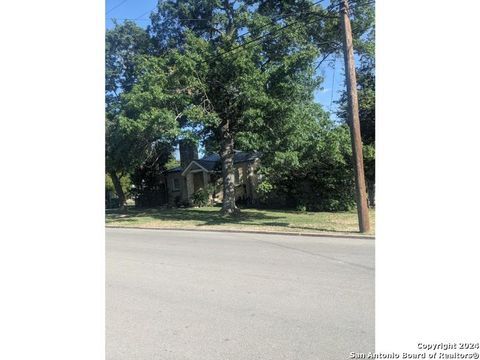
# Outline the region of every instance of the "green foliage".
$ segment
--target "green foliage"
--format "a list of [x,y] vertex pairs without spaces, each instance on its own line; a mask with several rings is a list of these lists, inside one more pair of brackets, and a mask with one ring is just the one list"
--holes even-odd
[[[177,104],[185,122],[181,125],[197,129],[197,134],[203,141],[208,150],[222,150],[225,156],[233,156],[233,146],[247,150],[259,149],[271,151],[266,143],[271,136],[271,132],[279,128],[283,134],[290,134],[289,128],[302,119],[301,108],[313,101],[313,92],[322,80],[315,75],[315,60],[324,47],[318,46],[326,40],[318,36],[319,30],[331,25],[330,20],[320,21],[312,13],[322,14],[326,11],[320,5],[314,6],[309,1],[277,3],[268,1],[245,1],[187,0],[177,1],[171,0],[162,2],[152,17],[151,35],[160,53],[164,55],[169,66],[168,74],[172,74],[172,88],[182,101]],[[285,162],[295,163],[294,158],[288,158],[288,152],[283,152]],[[262,35],[268,36],[265,41],[257,42],[253,40]],[[274,137],[278,142],[283,140],[278,133]],[[289,17],[279,21],[282,15],[289,13]],[[202,18],[202,22],[186,20]],[[329,31],[329,37],[337,32]]]
[[[359,60],[356,68],[357,80],[360,124],[363,143],[369,145],[375,144],[375,16],[374,6],[367,0],[358,0],[355,5],[352,12],[353,17],[352,24],[352,29],[354,36],[354,48]],[[344,123],[348,123],[347,98],[346,89],[338,102],[340,106],[337,114]]]
[[[375,145],[375,67],[373,59],[365,59],[356,70],[357,74],[358,96],[360,124],[363,143],[369,145]],[[348,122],[348,113],[346,92],[344,92],[339,100],[340,107],[339,110],[338,115],[346,125]]]
[[128,92],[134,85],[136,78],[136,66],[137,56],[141,54],[147,54],[150,50],[150,40],[147,32],[131,21],[127,21],[121,25],[116,24],[114,28],[106,31],[105,54],[105,76],[106,112],[111,116],[118,113],[120,104],[119,96],[123,92]]
[[[331,122],[320,106],[314,103],[314,92],[323,82],[316,69],[318,59],[341,50],[341,34],[338,30],[338,16],[323,17],[327,10],[320,4],[312,5],[313,1],[236,0],[164,0],[151,15],[152,23],[147,32],[128,21],[106,32],[106,153],[107,171],[132,174],[136,184],[154,183],[160,171],[178,166],[168,155],[180,136],[202,141],[207,152],[224,150],[233,156],[233,148],[227,146],[225,140],[232,139],[234,148],[245,150],[259,150],[263,153],[261,169],[262,177],[258,190],[262,203],[311,210],[347,210],[353,206],[353,179],[348,129]],[[362,129],[365,144],[375,144],[375,102],[373,53],[374,47],[373,7],[364,0],[359,0],[352,4],[354,42],[363,62],[359,71],[359,92]],[[374,172],[374,152],[369,151],[365,165]],[[193,200],[203,204],[204,194],[195,194]],[[263,41],[253,41],[260,36],[267,36]]]
[[364,165],[365,169],[365,174],[368,180],[369,179],[375,179],[375,147],[372,145],[364,145],[363,148]]
[[[129,175],[125,175],[120,178],[120,180],[121,186],[124,192],[127,196],[127,198],[130,194],[131,189],[132,185],[132,182]],[[110,176],[111,175],[106,174],[105,177],[105,189],[109,191],[115,192],[115,188],[113,184],[113,182]]]
[[106,87],[105,91],[106,99],[106,164],[107,172],[126,173],[132,173],[139,167],[145,165],[152,166],[152,160],[163,158],[172,150],[173,143],[178,132],[177,115],[172,107],[172,97],[167,95],[164,88],[168,86],[168,78],[163,71],[164,61],[160,60],[154,62],[149,55],[151,48],[151,43],[147,32],[133,23],[128,21],[106,32]]
[[194,206],[199,207],[203,207],[211,205],[210,197],[211,191],[208,190],[210,189],[205,188],[204,190],[203,188],[198,190],[193,194],[192,201]]
[[[258,184],[257,189],[256,188],[258,194],[261,201],[266,202],[268,201],[269,194],[271,194],[274,189],[274,187],[270,181],[266,178],[263,177],[263,180]],[[264,168],[262,176],[263,174],[264,176],[266,171]]]
[[115,191],[113,183],[111,178],[107,173],[105,176],[105,189],[108,191]]
[[[375,120],[376,116],[375,111],[375,35],[374,6],[369,4],[367,0],[361,0],[356,3],[353,13],[352,29],[354,36],[354,48],[359,59],[356,70],[358,94],[360,126],[363,144],[365,176],[367,185],[367,190],[369,197],[369,205],[374,207],[375,171]],[[347,95],[345,91],[338,102],[340,106],[337,114],[344,124],[348,124]]]
[[293,141],[287,144],[279,143],[275,152],[266,154],[262,163],[262,181],[259,187],[261,201],[266,206],[270,205],[315,211],[345,211],[351,209],[354,205],[354,182],[351,161],[351,150],[348,128],[335,126],[319,108],[316,113],[310,113],[310,117],[304,117],[304,126],[291,127],[292,133],[290,137]]
[[180,162],[174,158],[172,157],[166,164],[165,162],[164,169],[166,170],[170,170],[180,166]]
[[[375,108],[375,73],[374,44],[374,24],[371,6],[364,19],[365,24],[369,24],[372,30],[365,36],[357,40],[356,46],[357,52],[360,58],[360,62],[356,69],[357,75],[358,96],[360,124],[362,139],[364,145],[363,149],[365,176],[369,201],[369,206],[375,206],[375,121],[376,117]],[[338,114],[345,124],[348,123],[347,100],[345,91],[339,101],[340,106]]]
[[305,204],[298,204],[295,209],[296,211],[301,212],[306,212],[307,210],[307,208]]

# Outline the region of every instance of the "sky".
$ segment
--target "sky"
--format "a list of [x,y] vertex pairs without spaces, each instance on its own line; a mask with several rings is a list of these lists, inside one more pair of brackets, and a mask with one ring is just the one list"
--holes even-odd
[[[158,0],[106,0],[105,6],[106,10],[106,28],[109,29],[113,27],[113,17],[120,22],[124,19],[133,19],[139,26],[146,27],[149,23],[149,15],[156,6]],[[331,112],[335,112],[337,107],[335,102],[339,97],[344,85],[343,76],[344,78],[344,71],[343,58],[337,58],[334,66],[324,63],[319,69],[319,73],[325,78],[321,89],[317,90],[315,94],[315,100],[323,106],[324,110]],[[337,119],[333,113],[331,119]]]

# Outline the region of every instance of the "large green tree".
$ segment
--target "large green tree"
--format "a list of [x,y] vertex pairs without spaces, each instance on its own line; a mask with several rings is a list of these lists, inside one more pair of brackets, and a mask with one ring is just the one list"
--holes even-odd
[[152,88],[148,82],[149,76],[149,68],[144,65],[144,59],[152,50],[150,38],[147,32],[132,22],[128,21],[120,25],[117,25],[106,33],[106,86],[105,90],[106,102],[106,171],[110,176],[122,207],[125,202],[125,195],[121,185],[121,177],[132,173],[134,169],[149,161],[153,158],[170,151],[168,144],[173,142],[177,129],[176,113],[169,108],[169,99],[163,96],[155,96],[155,94],[164,94],[167,78],[160,69],[155,69],[156,74],[164,75]]
[[[301,0],[169,0],[160,2],[151,17],[152,23],[147,32],[128,21],[107,32],[107,169],[110,174],[128,172],[146,162],[157,151],[168,148],[180,127],[201,137],[208,150],[218,151],[221,157],[224,192],[223,211],[228,214],[236,213],[233,166],[234,146],[247,150],[262,150],[263,156],[264,188],[273,188],[298,198],[303,196],[295,186],[297,178],[310,185],[301,186],[307,192],[312,190],[312,178],[320,198],[325,199],[328,191],[334,199],[343,196],[345,205],[349,200],[352,174],[345,165],[345,128],[334,126],[323,111],[314,102],[313,93],[323,81],[316,70],[330,55],[341,51],[341,34],[339,30],[338,7],[322,8],[319,1]],[[361,3],[365,0],[357,0],[352,7],[356,14],[352,23],[358,45],[368,50],[368,42],[364,40],[370,16]],[[325,175],[333,164],[339,181]],[[316,166],[315,160],[325,165]],[[326,177],[333,180],[322,182]]]
[[121,184],[121,178],[127,175],[132,166],[132,162],[135,156],[130,152],[129,145],[131,141],[122,131],[122,126],[120,122],[120,117],[122,105],[122,94],[129,91],[135,82],[135,61],[137,55],[147,53],[150,43],[148,33],[133,22],[128,21],[123,24],[115,24],[114,28],[106,31],[105,52],[105,95],[106,117],[106,171],[112,180],[116,192],[122,207],[125,203],[125,194]]
[[310,103],[296,108],[289,118],[290,122],[289,126],[282,126],[275,128],[270,137],[266,142],[268,151],[263,155],[261,172],[262,181],[259,187],[261,198],[261,204],[268,206],[285,207],[317,211],[337,211],[350,209],[354,204],[353,189],[354,191],[353,173],[351,165],[351,151],[349,134],[347,126],[338,126],[330,119],[328,114],[318,104]]
[[[240,145],[244,148],[266,148],[265,138],[271,137],[276,128],[287,128],[292,125],[293,114],[298,114],[297,110],[307,103],[313,101],[313,91],[321,81],[315,75],[315,61],[323,51],[335,51],[334,41],[337,35],[332,30],[337,19],[328,15],[326,10],[310,1],[169,0],[159,3],[157,11],[151,16],[152,22],[150,30],[159,55],[173,50],[177,55],[173,69],[181,74],[182,85],[177,90],[189,95],[191,101],[184,114],[191,124],[198,125],[204,138],[212,148],[217,148],[221,157],[224,192],[223,212],[230,214],[238,211],[235,203],[233,161],[235,146]],[[302,119],[296,116],[297,121]]]

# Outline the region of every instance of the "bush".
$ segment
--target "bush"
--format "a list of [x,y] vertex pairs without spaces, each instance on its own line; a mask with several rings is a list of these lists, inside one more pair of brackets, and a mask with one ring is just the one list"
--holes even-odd
[[200,189],[195,192],[192,197],[192,201],[194,206],[201,207],[209,206],[211,204],[210,199],[210,192],[206,189]]
[[[263,206],[294,209],[298,211],[327,211],[331,212],[342,211],[348,211],[354,207],[354,175],[351,160],[351,148],[349,131],[347,126],[336,126],[319,128],[311,132],[312,136],[300,144],[293,144],[294,148],[287,148],[264,154],[259,172],[264,176],[258,188],[260,202]],[[375,159],[372,151],[366,154]],[[311,124],[313,130],[315,124]]]
[[298,212],[306,212],[307,208],[305,204],[297,204],[295,210]]

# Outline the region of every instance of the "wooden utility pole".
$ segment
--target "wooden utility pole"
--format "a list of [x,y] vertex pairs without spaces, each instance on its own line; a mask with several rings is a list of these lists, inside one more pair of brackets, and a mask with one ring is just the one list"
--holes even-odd
[[357,208],[359,223],[359,229],[362,233],[370,231],[370,226],[367,201],[365,177],[364,172],[362,144],[359,115],[359,110],[357,92],[356,74],[354,61],[353,46],[351,27],[349,16],[349,11],[348,0],[340,0],[340,14],[343,32],[343,39],[345,68],[347,87],[348,108],[349,112],[349,123],[351,138],[353,162],[355,177],[356,199]]

